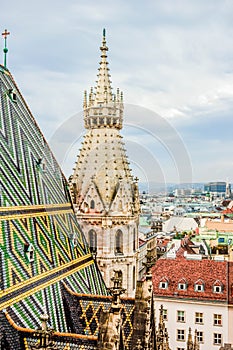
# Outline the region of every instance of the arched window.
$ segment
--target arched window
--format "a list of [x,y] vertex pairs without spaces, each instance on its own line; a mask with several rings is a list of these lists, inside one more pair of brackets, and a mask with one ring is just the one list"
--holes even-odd
[[91,200],[90,205],[90,209],[94,209],[95,207],[95,201],[93,200]]
[[89,235],[89,241],[90,251],[95,253],[97,250],[97,237],[96,233],[92,228],[89,232],[88,237]]
[[118,254],[123,254],[123,234],[121,230],[117,230],[115,238],[115,253]]
[[133,232],[133,251],[137,250],[136,249],[136,231],[134,227]]

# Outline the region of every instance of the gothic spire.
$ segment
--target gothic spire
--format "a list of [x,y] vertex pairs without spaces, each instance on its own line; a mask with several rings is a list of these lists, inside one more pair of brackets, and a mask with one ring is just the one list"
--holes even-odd
[[187,350],[193,350],[193,343],[191,331],[191,328],[189,327],[188,337],[187,342]]
[[109,71],[107,59],[107,54],[108,48],[106,44],[106,31],[107,30],[103,29],[103,33],[102,44],[100,48],[101,52],[101,59],[100,63],[99,72],[97,76],[98,77],[96,89],[95,100],[96,103],[107,103],[113,100],[112,90]]
[[103,33],[102,43],[100,47],[101,53],[101,58],[100,65],[98,69],[97,82],[95,89],[91,88],[89,95],[88,102],[86,92],[84,95],[84,121],[86,129],[109,128],[122,129],[123,113],[123,94],[118,88],[116,94],[113,94],[112,91],[111,83],[107,59],[107,54],[108,48],[106,44],[106,32],[104,28]]

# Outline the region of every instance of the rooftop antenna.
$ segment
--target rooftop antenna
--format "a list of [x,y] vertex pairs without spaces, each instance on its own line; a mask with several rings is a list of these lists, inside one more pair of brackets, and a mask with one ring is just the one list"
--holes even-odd
[[2,34],[2,35],[4,39],[4,50],[3,48],[4,56],[4,67],[7,68],[6,63],[8,49],[7,46],[7,36],[10,35],[10,31],[9,33],[6,28],[5,30]]

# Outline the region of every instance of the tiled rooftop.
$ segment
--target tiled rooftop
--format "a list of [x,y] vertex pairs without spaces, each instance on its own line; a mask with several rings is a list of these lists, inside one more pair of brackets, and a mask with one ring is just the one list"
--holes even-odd
[[[180,255],[174,259],[164,258],[160,258],[156,263],[152,270],[153,285],[154,293],[158,296],[180,298],[178,299],[189,298],[210,301],[220,301],[227,302],[227,293],[229,289],[229,302],[232,303],[232,291],[228,288],[231,286],[233,279],[233,262],[209,260],[210,259],[194,260],[187,260],[184,256]],[[203,280],[203,291],[195,291],[195,284],[200,284]],[[222,286],[222,292],[214,292],[214,286]],[[161,282],[166,280],[168,281],[167,288],[161,288]],[[185,288],[181,290],[178,286],[179,283],[186,284]],[[229,280],[227,277],[228,274]]]

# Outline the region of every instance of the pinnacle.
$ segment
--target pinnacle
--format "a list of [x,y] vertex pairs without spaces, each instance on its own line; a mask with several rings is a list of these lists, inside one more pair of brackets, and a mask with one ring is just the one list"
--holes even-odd
[[98,72],[95,87],[91,89],[89,94],[84,96],[84,101],[83,105],[84,109],[84,120],[86,129],[95,128],[115,128],[120,129],[122,128],[123,110],[123,94],[118,88],[116,94],[113,93],[111,83],[112,83],[111,78],[109,71],[106,52],[109,50],[106,44],[106,33],[104,29],[103,34],[102,45],[100,46],[101,54],[101,60],[99,64]]
[[112,90],[109,71],[106,52],[108,51],[108,47],[106,45],[105,28],[103,32],[102,46],[100,47],[101,53],[101,59],[99,69],[98,67],[99,72],[97,76],[98,80],[97,81],[96,90],[95,101],[97,104],[100,103],[107,102],[107,103],[112,101]]

